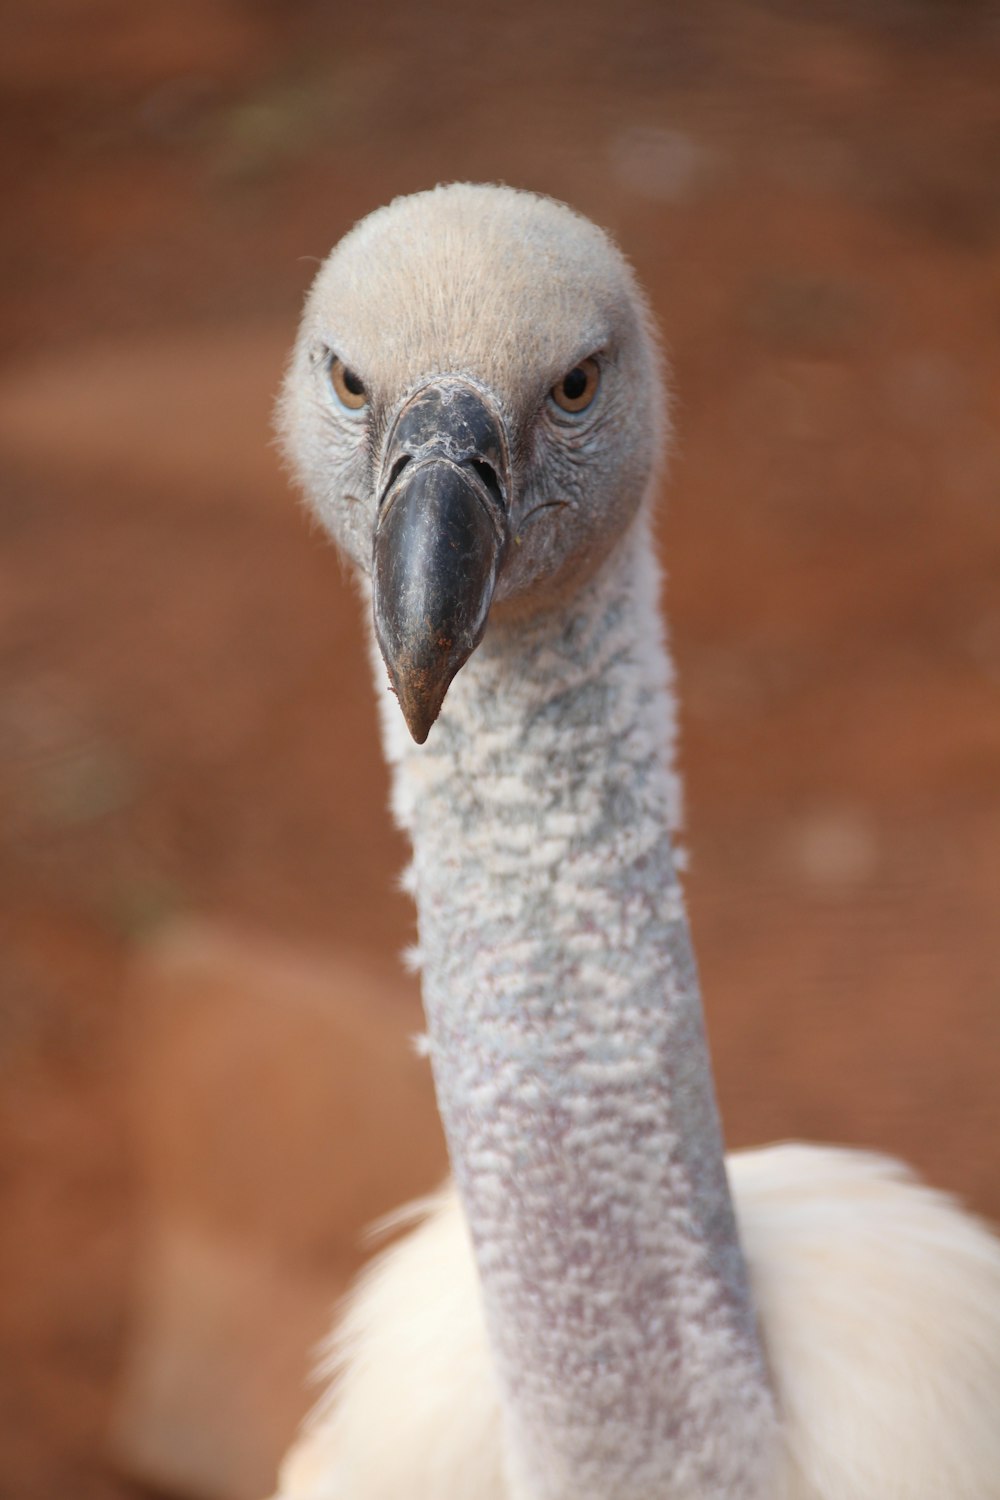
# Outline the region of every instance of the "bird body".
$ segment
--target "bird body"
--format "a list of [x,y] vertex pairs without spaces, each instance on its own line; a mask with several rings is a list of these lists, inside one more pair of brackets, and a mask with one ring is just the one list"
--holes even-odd
[[972,1221],[877,1157],[787,1146],[724,1160],[697,975],[672,843],[680,802],[671,760],[674,707],[650,528],[649,495],[665,429],[659,364],[644,302],[626,265],[602,232],[558,204],[505,189],[458,186],[400,201],[363,222],[331,256],[310,297],[282,401],[284,441],[313,507],[355,562],[372,596],[375,635],[396,696],[383,698],[395,814],[411,838],[429,1052],[457,1188],[362,1283],[337,1346],[335,1391],[284,1469],[282,1500],[458,1500],[887,1500],[1000,1500],[1000,1245]]
[[[1000,1298],[1000,1257],[993,1237],[945,1196],[917,1183],[898,1162],[862,1152],[791,1144],[732,1154],[727,1160],[740,1234],[781,1420],[780,1448],[768,1500],[992,1500],[1000,1493],[996,1307]],[[503,1464],[501,1414],[469,1234],[457,1194],[451,1189],[422,1207],[422,1223],[369,1267],[350,1301],[322,1372],[335,1382],[282,1466],[281,1500],[397,1500],[510,1500]]]

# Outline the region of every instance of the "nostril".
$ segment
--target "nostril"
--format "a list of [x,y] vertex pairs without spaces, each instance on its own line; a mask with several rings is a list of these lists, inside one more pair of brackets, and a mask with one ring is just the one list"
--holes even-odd
[[386,492],[393,486],[405,468],[411,461],[412,455],[404,453],[397,459],[390,472],[386,486]]
[[504,510],[504,497],[496,471],[486,460],[476,458],[469,461],[471,467],[478,475],[499,508]]

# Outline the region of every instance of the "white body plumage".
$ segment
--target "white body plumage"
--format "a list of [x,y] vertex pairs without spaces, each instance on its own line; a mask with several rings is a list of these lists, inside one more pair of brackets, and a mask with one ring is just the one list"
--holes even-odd
[[[945,1196],[916,1182],[898,1162],[865,1153],[790,1143],[731,1155],[727,1162],[752,1289],[781,1417],[780,1458],[769,1500],[993,1500],[1000,1495],[1000,1256],[996,1239]],[[353,1296],[323,1369],[335,1382],[282,1467],[280,1497],[290,1500],[506,1500],[499,1404],[470,1242],[457,1196],[451,1190],[429,1204],[421,1226],[373,1262]]]

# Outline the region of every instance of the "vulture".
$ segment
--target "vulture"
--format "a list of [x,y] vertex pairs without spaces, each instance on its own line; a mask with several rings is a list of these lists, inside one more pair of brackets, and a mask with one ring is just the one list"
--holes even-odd
[[281,1467],[279,1500],[1000,1500],[1000,1242],[976,1220],[890,1158],[792,1143],[724,1156],[697,974],[673,842],[679,811],[672,676],[659,609],[650,501],[669,437],[664,372],[648,306],[624,257],[601,228],[554,200],[501,186],[452,184],[396,200],[363,220],[334,248],[311,287],[279,405],[280,439],[310,508],[353,565],[370,606],[394,814],[410,837],[428,1051],[455,1182],[408,1213],[409,1232],[370,1266],[350,1298],[324,1367],[331,1386]]

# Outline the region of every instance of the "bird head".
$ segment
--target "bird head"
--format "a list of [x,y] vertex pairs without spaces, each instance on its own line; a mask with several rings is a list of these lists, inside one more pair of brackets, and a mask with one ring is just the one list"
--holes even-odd
[[277,417],[283,445],[314,513],[371,583],[376,638],[412,736],[423,743],[456,673],[479,644],[489,618],[553,607],[579,587],[621,539],[646,493],[660,447],[663,395],[656,345],[644,299],[624,258],[604,232],[562,204],[505,187],[455,184],[397,200],[361,221],[330,253],[309,293]]

